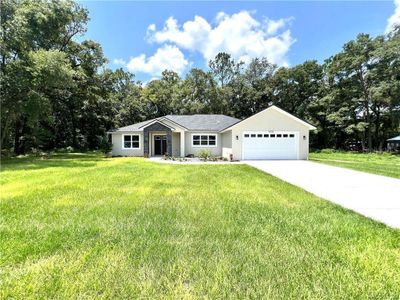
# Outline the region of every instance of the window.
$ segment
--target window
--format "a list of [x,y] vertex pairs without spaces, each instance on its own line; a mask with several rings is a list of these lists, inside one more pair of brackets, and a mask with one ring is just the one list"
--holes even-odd
[[289,137],[292,138],[296,135],[293,134],[290,134]]
[[208,138],[208,142],[210,146],[215,146],[216,144],[216,136],[214,135],[209,135]]
[[271,139],[272,138],[275,138],[275,134],[270,134]]
[[198,135],[194,135],[193,138],[193,145],[200,145],[200,136]]
[[263,135],[261,134],[257,134],[257,135],[258,138],[262,138]]
[[277,134],[276,136],[277,138],[281,138],[282,136],[282,134]]
[[139,149],[140,145],[139,142],[139,135],[123,135],[123,149]]
[[192,144],[193,146],[202,147],[200,146],[208,147],[212,147],[216,146],[217,139],[216,135],[206,135],[202,134],[204,135],[192,135]]
[[264,138],[268,138],[269,136],[269,134],[264,134]]
[[247,138],[249,137],[249,134],[245,134],[244,137]]
[[289,136],[287,134],[283,134],[283,137],[286,138]]
[[202,135],[201,138],[200,143],[201,141],[201,145],[207,146],[208,144],[208,136],[206,135]]
[[251,134],[252,139],[253,138],[256,137],[256,134]]

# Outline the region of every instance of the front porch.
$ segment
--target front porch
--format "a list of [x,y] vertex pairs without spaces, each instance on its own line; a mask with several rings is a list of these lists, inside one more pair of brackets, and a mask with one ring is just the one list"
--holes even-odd
[[185,157],[185,133],[183,130],[179,130],[157,121],[143,128],[143,149],[145,157],[153,157],[166,155],[170,156],[181,157]]

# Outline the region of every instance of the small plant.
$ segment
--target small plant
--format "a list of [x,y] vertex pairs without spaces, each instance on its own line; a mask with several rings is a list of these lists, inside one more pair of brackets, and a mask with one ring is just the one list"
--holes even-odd
[[188,160],[185,158],[178,157],[166,155],[164,155],[163,158],[163,160],[168,160],[180,162],[184,162]]
[[199,151],[198,156],[200,158],[206,160],[210,160],[212,157],[211,151],[207,149],[203,149]]

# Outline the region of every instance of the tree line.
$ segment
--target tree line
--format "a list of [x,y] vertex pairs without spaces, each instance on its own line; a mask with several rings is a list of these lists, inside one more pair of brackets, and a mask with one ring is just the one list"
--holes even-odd
[[89,18],[88,11],[74,1],[18,0],[2,0],[1,5],[1,43],[0,47],[1,105],[1,150],[22,154],[36,149],[49,150],[70,147],[80,150],[99,149],[106,143],[106,132],[110,129],[169,114],[224,114],[240,118],[245,118],[273,104],[305,120],[319,128],[311,137],[311,147],[320,148],[354,149],[368,151],[384,149],[386,139],[400,133],[400,32],[398,28],[388,35],[373,37],[367,34],[360,34],[353,40],[345,44],[340,52],[327,59],[321,64],[313,60],[291,67],[279,67],[269,62],[267,58],[254,58],[248,65],[235,60],[227,53],[220,53],[209,62],[207,70],[191,68],[183,78],[171,70],[165,70],[159,79],[144,84],[136,80],[134,75],[121,69],[110,70],[100,44],[94,41],[78,39],[85,32]]

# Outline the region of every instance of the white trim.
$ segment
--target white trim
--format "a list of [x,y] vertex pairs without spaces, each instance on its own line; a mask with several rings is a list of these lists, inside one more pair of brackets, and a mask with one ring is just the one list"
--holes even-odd
[[122,131],[106,132],[109,134],[113,135],[128,134],[126,135],[133,134],[141,134],[144,132],[141,130],[134,130],[132,131]]
[[245,151],[243,144],[244,144],[245,134],[291,134],[295,134],[295,141],[296,155],[296,159],[299,160],[300,158],[300,151],[299,147],[300,141],[300,132],[298,131],[291,131],[271,130],[265,130],[263,131],[243,131],[242,134],[241,149],[242,155],[241,160],[245,160]]
[[268,110],[272,109],[296,121],[307,127],[310,130],[314,130],[318,129],[314,126],[300,119],[285,111],[274,105],[271,106],[251,116],[236,123],[229,127],[224,129],[221,131],[219,132],[223,133],[230,130],[237,125],[255,116]]
[[180,157],[185,157],[185,134],[187,134],[183,131],[181,131],[180,134]]
[[[124,150],[136,150],[141,149],[141,135],[139,134],[122,134],[122,145],[121,149]],[[139,147],[131,148],[125,148],[124,143],[124,137],[126,136],[138,136],[139,140]]]
[[158,122],[159,123],[169,128],[170,129],[175,131],[175,128],[170,126],[171,125],[166,124],[159,119],[156,119],[148,123],[146,123],[146,124],[139,127],[139,129],[141,129],[149,126],[153,124]]
[[[216,133],[192,133],[191,136],[191,146],[195,148],[213,148],[217,147],[218,141],[218,134]],[[196,145],[193,144],[193,136],[197,135],[195,136],[200,135],[198,136],[204,135],[211,136],[209,135],[215,136],[215,145]],[[200,138],[200,144],[201,144],[201,136]]]

